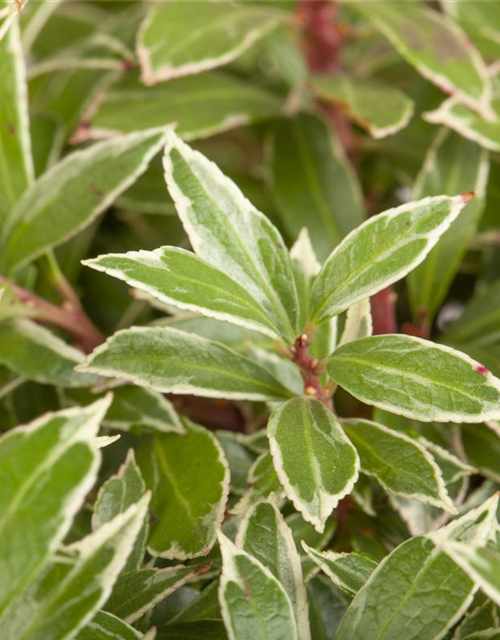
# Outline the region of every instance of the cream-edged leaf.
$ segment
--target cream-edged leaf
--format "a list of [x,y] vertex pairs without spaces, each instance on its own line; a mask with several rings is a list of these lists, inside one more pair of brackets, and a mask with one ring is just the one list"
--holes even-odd
[[373,325],[372,320],[370,298],[365,298],[352,306],[348,309],[343,332],[339,342],[339,347],[347,343],[363,338],[371,336],[373,331]]

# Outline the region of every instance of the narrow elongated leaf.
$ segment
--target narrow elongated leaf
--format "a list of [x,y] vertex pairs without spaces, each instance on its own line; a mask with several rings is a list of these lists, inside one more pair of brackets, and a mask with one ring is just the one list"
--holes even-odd
[[137,620],[145,613],[154,607],[156,603],[200,574],[207,570],[207,565],[196,565],[188,567],[182,565],[174,567],[169,567],[165,569],[146,568],[121,574],[114,586],[111,596],[104,606],[105,610],[110,612],[131,624]]
[[441,546],[442,550],[459,566],[462,568],[487,596],[491,598],[497,605],[500,604],[500,550],[495,546],[472,546],[451,540],[444,542]]
[[453,636],[453,640],[463,640],[469,637],[473,633],[500,626],[496,605],[491,600],[486,600],[477,607],[471,607],[462,621],[455,631]]
[[500,280],[487,287],[466,306],[462,316],[443,334],[443,340],[452,344],[472,344],[476,346],[484,346],[488,347],[500,341]]
[[12,269],[20,267],[71,237],[86,226],[100,213],[145,170],[151,158],[158,152],[164,141],[164,134],[157,131],[146,131],[95,144],[90,148],[69,155],[41,177],[24,195],[17,204],[1,237],[2,255],[1,264],[4,269]]
[[[28,100],[25,76],[24,59],[20,41],[19,22],[15,20],[5,37],[0,40],[0,75],[2,79],[0,86],[0,223],[4,224],[13,206],[32,181],[34,175],[29,131]],[[9,4],[3,0],[0,4],[0,10]]]
[[[363,587],[359,590],[342,620],[336,635],[335,640],[353,640],[361,638],[376,638],[380,640],[399,640],[403,637],[409,640],[432,640],[444,636],[446,632],[463,614],[471,602],[475,588],[474,584],[463,571],[440,550],[435,540],[430,537],[420,536],[411,539],[400,545],[379,564]],[[497,500],[490,501],[434,534],[442,539],[456,539],[469,542],[483,540],[488,535],[494,519]],[[426,616],[419,615],[422,610],[432,611],[432,615]],[[412,624],[408,625],[409,616]]]
[[9,369],[28,379],[41,383],[70,387],[78,387],[89,386],[96,383],[98,377],[74,371],[74,367],[84,361],[84,354],[78,350],[70,346],[47,329],[26,319],[18,319],[13,321],[2,323],[0,330],[0,362]]
[[339,346],[372,335],[373,329],[371,310],[370,299],[366,298],[355,304],[348,309],[344,328],[341,338],[339,342]]
[[113,388],[113,402],[107,413],[104,421],[105,425],[112,428],[138,434],[156,432],[171,432],[184,433],[182,423],[171,402],[163,395],[148,389],[130,385],[125,385]]
[[222,450],[215,437],[207,430],[185,420],[186,433],[157,435],[143,443],[138,451],[138,461],[147,485],[152,491],[152,507],[154,514],[148,548],[151,554],[165,558],[185,559],[206,555],[212,547],[222,520],[229,491],[229,469]]
[[223,618],[230,640],[299,640],[291,602],[283,587],[268,569],[257,560],[244,551],[236,547],[231,541],[221,534],[219,534],[223,563],[222,575],[219,593]]
[[193,9],[193,5],[182,3],[174,3],[151,7],[140,29],[138,38],[137,51],[141,65],[143,82],[148,85],[186,75],[195,74],[224,65],[234,60],[254,43],[278,25],[283,14],[266,5],[261,6],[234,4],[222,4],[215,2],[205,2]]
[[340,313],[355,303],[376,293],[402,278],[424,260],[427,255],[470,199],[470,194],[451,198],[446,196],[430,197],[389,210],[371,218],[348,235],[329,257],[313,284],[311,303],[311,321],[319,324]]
[[225,73],[213,71],[199,75],[180,78],[152,87],[144,87],[132,73],[99,96],[89,115],[89,124],[81,132],[81,139],[106,137],[120,132],[125,133],[172,124],[176,124],[176,132],[186,140],[204,138],[236,127],[271,118],[279,113],[280,101],[276,96],[259,87]]
[[249,511],[240,526],[237,537],[236,544],[250,555],[260,561],[278,580],[285,590],[292,604],[297,627],[298,637],[302,640],[310,639],[307,597],[303,579],[300,557],[296,548],[292,533],[274,502],[271,500],[260,502]]
[[73,409],[45,415],[28,425],[10,431],[0,439],[0,563],[3,567],[0,585],[0,611],[38,575],[50,554],[54,552],[68,531],[72,518],[95,480],[99,458],[93,443],[101,420],[109,405],[110,397],[84,408]]
[[301,544],[308,555],[320,568],[337,586],[351,594],[355,595],[369,578],[377,566],[377,562],[369,556],[356,553],[338,553],[331,551],[318,551],[310,547],[304,542]]
[[403,335],[385,335],[371,337],[346,344],[335,351],[327,362],[327,371],[334,381],[362,401],[388,411],[421,421],[458,422],[479,422],[500,417],[500,382],[480,364],[458,351],[417,338]]
[[259,331],[273,338],[279,339],[278,330],[274,328],[272,322],[258,303],[244,288],[221,271],[190,252],[176,247],[163,247],[152,252],[143,251],[104,255],[82,263],[117,278],[167,304],[215,318],[235,323],[245,327]]
[[426,159],[416,184],[414,198],[442,194],[451,195],[460,191],[474,191],[475,196],[458,218],[452,224],[423,262],[408,275],[408,284],[412,309],[414,318],[424,318],[429,325],[446,295],[470,241],[475,233],[483,209],[489,167],[488,154],[476,144],[467,141],[455,134],[442,130],[438,135]]
[[255,457],[244,445],[239,438],[237,434],[232,431],[226,431],[218,430],[215,435],[224,452],[225,457],[228,463],[230,471],[230,485],[231,493],[242,496],[247,488],[247,477],[254,461]]
[[310,114],[301,114],[289,119],[281,119],[276,126],[272,141],[272,171],[273,191],[285,227],[292,236],[297,236],[303,227],[307,227],[314,249],[320,260],[326,259],[332,250],[350,231],[363,222],[364,216],[361,190],[352,171],[333,138],[331,131],[324,121]]
[[89,536],[78,542],[65,548],[60,556],[55,559],[38,581],[22,598],[21,602],[14,602],[11,610],[6,610],[0,620],[2,631],[10,638],[28,638],[32,640],[65,640],[74,636],[93,616],[109,596],[113,585],[129,554],[146,515],[149,498],[147,494],[140,502],[132,506]]
[[[126,460],[116,475],[111,477],[104,483],[99,491],[95,504],[92,522],[93,530],[97,529],[140,500],[146,492],[146,486],[135,460],[133,449],[129,449]],[[147,522],[144,522],[135,542],[133,550],[128,559],[124,571],[131,571],[141,566],[145,551],[149,528]]]
[[93,620],[84,627],[77,635],[77,640],[140,640],[144,636],[125,622],[117,617],[105,611],[98,611]]
[[374,3],[368,3],[357,0],[349,2],[349,6],[362,13],[392,44],[402,56],[426,78],[461,102],[468,105],[486,117],[492,117],[490,102],[492,93],[491,84],[486,65],[479,54],[458,26],[442,14],[437,11],[419,3],[403,4],[384,0]]
[[356,448],[360,459],[362,472],[374,477],[388,492],[436,506],[452,513],[457,513],[447,492],[440,468],[424,447],[415,440],[404,434],[390,429],[378,423],[366,420],[351,419],[342,421],[342,425],[349,438]]
[[344,433],[333,413],[318,400],[300,397],[292,399],[276,408],[271,415],[268,424],[268,432],[271,453],[277,475],[288,497],[306,520],[314,525],[318,532],[323,532],[326,520],[342,497],[350,493],[358,477],[359,461],[356,451]]
[[95,350],[84,364],[79,366],[77,370],[91,372],[110,377],[119,377],[161,392],[254,400],[282,399],[292,395],[262,368],[250,360],[223,345],[189,333],[166,327],[135,328],[115,333],[106,343]]
[[496,97],[492,102],[495,118],[491,120],[486,120],[465,105],[458,102],[453,98],[446,99],[436,110],[424,113],[423,118],[429,122],[436,124],[441,124],[455,131],[464,137],[491,151],[500,151],[500,98]]
[[300,331],[298,327],[299,307],[291,259],[279,232],[266,217],[256,210],[235,185],[210,161],[184,144],[173,132],[169,130],[164,160],[167,184],[191,243],[196,253],[208,262],[235,280],[254,297],[286,340],[294,340]]
[[464,640],[500,640],[500,628],[490,628],[492,629],[487,629],[480,631],[478,631],[464,637]]
[[322,100],[338,104],[347,116],[369,132],[373,138],[380,139],[397,132],[407,125],[412,116],[414,105],[411,99],[396,88],[373,79],[361,78],[336,73],[332,75],[319,75],[313,76],[310,82],[313,92]]

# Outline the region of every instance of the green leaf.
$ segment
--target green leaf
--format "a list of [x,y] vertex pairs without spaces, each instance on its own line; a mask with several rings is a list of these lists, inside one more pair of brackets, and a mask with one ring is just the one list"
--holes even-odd
[[474,608],[470,609],[456,630],[452,640],[463,640],[469,637],[473,633],[499,626],[499,620],[497,610],[495,604],[489,600],[484,600],[486,601]]
[[492,629],[487,629],[476,632],[466,636],[463,640],[500,640],[500,628],[490,628]]
[[442,336],[443,341],[455,345],[466,344],[488,347],[500,341],[500,281],[497,281],[486,288],[469,303],[460,317]]
[[[13,206],[32,181],[34,176],[29,129],[29,121],[24,60],[21,44],[18,21],[15,20],[3,39],[0,39],[0,76],[2,80],[0,84],[0,223],[4,224]],[[0,10],[8,5],[4,0],[0,5]]]
[[156,130],[138,133],[98,143],[87,149],[72,153],[55,165],[31,186],[15,207],[1,237],[2,255],[2,268],[11,270],[20,267],[40,256],[49,249],[62,243],[88,225],[95,217],[106,209],[146,168],[151,158],[158,152],[164,141],[164,134]]
[[113,615],[104,611],[98,611],[93,620],[84,627],[77,635],[77,640],[111,640],[140,640],[144,636],[125,622]]
[[391,43],[404,59],[410,64],[423,76],[441,89],[455,96],[457,100],[468,105],[486,118],[492,118],[492,113],[490,104],[492,89],[487,67],[479,54],[459,27],[446,16],[431,8],[419,3],[403,4],[387,0],[369,4],[358,0],[349,2],[349,7],[354,8],[370,21]]
[[500,381],[492,375],[481,365],[464,354],[447,347],[414,337],[403,335],[384,335],[365,338],[345,345],[336,350],[328,360],[327,370],[332,379],[361,401],[400,415],[426,422],[479,422],[500,417]]
[[498,36],[500,29],[500,14],[497,3],[483,2],[464,5],[460,0],[441,0],[440,4],[443,10],[464,29],[464,31],[470,35],[472,40],[483,55],[494,59],[498,57],[500,52],[500,44]]
[[244,445],[241,441],[238,434],[231,431],[217,430],[215,435],[224,452],[225,457],[229,465],[230,473],[230,485],[231,493],[240,496],[244,494],[247,488],[247,477],[254,461],[255,457]]
[[259,502],[251,508],[242,522],[238,531],[236,545],[258,561],[271,572],[283,587],[291,602],[295,617],[298,635],[301,640],[306,640],[310,639],[307,597],[302,573],[301,562],[291,531],[273,500]]
[[225,73],[213,71],[194,76],[180,78],[152,87],[144,87],[133,73],[127,75],[118,83],[113,85],[96,100],[95,112],[90,115],[89,127],[82,131],[81,139],[100,138],[119,133],[126,133],[175,123],[177,134],[186,140],[205,138],[236,127],[271,118],[280,112],[281,102],[276,96],[262,88]]
[[235,185],[209,160],[183,143],[172,131],[168,131],[164,161],[168,188],[195,252],[209,263],[223,272],[231,275],[263,308],[271,321],[285,340],[293,341],[300,332],[298,325],[299,307],[291,259],[279,232],[266,217],[256,210]]
[[[0,619],[1,628],[7,637],[22,640],[65,640],[74,636],[78,630],[85,626],[110,595],[113,585],[129,554],[146,515],[149,499],[147,494],[140,502],[132,506],[92,534],[76,543],[64,548],[40,578]],[[25,615],[18,615],[22,609]]]
[[394,134],[406,126],[413,115],[414,103],[402,92],[390,85],[371,78],[362,78],[337,73],[333,75],[316,75],[311,78],[310,83],[312,91],[322,100],[339,105],[349,118],[368,131],[373,138],[378,139]]
[[[139,469],[135,461],[134,450],[130,449],[124,462],[117,474],[108,479],[101,487],[96,499],[92,521],[92,529],[96,530],[140,500],[146,492],[146,486]],[[128,559],[123,571],[131,571],[139,568],[143,561],[149,529],[148,523],[145,521],[136,539],[133,550]]]
[[279,496],[282,492],[282,488],[273,465],[273,461],[270,452],[264,452],[253,463],[249,471],[247,482],[248,489],[244,494],[239,502],[233,507],[232,512],[238,514],[245,514],[250,505],[254,504],[273,493]]
[[498,465],[498,461],[500,454],[500,438],[497,432],[484,425],[461,425],[461,431],[464,449],[469,462],[479,469],[481,474],[487,478],[490,478],[500,484],[500,470]]
[[355,595],[367,581],[376,568],[378,563],[369,556],[363,554],[353,553],[339,553],[332,551],[318,551],[310,547],[303,541],[302,545],[307,554],[326,575],[339,587],[350,594]]
[[484,208],[486,187],[489,167],[488,154],[477,145],[443,129],[438,134],[428,154],[416,183],[414,197],[419,198],[441,194],[451,195],[460,191],[474,191],[475,197],[465,208],[421,264],[408,275],[408,285],[413,316],[430,325],[446,295],[470,241],[475,233]]
[[375,422],[358,419],[342,420],[343,428],[358,452],[363,472],[373,477],[390,493],[436,506],[452,513],[457,512],[447,492],[441,471],[430,453],[417,441],[402,433],[395,431]]
[[268,6],[262,6],[235,4],[222,4],[215,2],[204,2],[193,9],[193,5],[182,3],[173,3],[162,6],[153,6],[149,11],[139,31],[137,51],[141,66],[143,83],[149,85],[186,75],[195,74],[227,64],[237,58],[255,42],[277,26],[284,15]]
[[99,457],[94,446],[94,440],[101,420],[110,402],[109,396],[89,406],[44,415],[28,425],[11,430],[0,439],[0,562],[3,568],[0,584],[0,612],[28,585],[37,577],[51,553],[55,551],[68,531],[72,520],[96,478]]
[[117,332],[104,344],[97,348],[78,370],[91,372],[110,377],[118,377],[161,392],[253,400],[274,400],[289,397],[290,393],[262,368],[244,356],[220,344],[186,332],[166,327],[136,327]]
[[[437,540],[454,538],[470,543],[484,539],[490,532],[495,515],[497,499],[493,499],[432,535],[411,538],[399,546],[380,563],[364,586],[357,593],[341,622],[335,640],[351,640],[363,638],[375,638],[381,640],[434,640],[444,636],[446,632],[463,614],[471,602],[475,588],[473,582],[439,548]],[[432,611],[432,615],[420,615],[421,611]],[[407,623],[411,617],[411,626]]]
[[227,640],[228,638],[222,621],[214,620],[198,620],[200,621],[169,625],[167,635],[159,636],[158,640],[198,640],[202,638],[205,640]]
[[268,424],[268,434],[275,470],[287,496],[306,520],[315,526],[317,532],[322,532],[327,519],[340,500],[351,491],[358,477],[359,461],[356,451],[346,436],[334,414],[323,404],[316,399],[296,397],[278,406],[271,415]]
[[270,571],[257,560],[244,551],[236,547],[231,541],[219,533],[223,565],[219,594],[224,621],[230,640],[299,640],[291,602],[284,589]]
[[446,99],[436,110],[424,113],[423,117],[425,120],[434,124],[441,124],[455,131],[464,137],[491,151],[500,151],[500,98],[496,97],[492,102],[492,106],[495,117],[491,120],[487,120],[483,118],[468,107],[458,102],[453,98]]
[[222,449],[213,434],[204,428],[184,420],[186,434],[173,434],[156,435],[144,442],[138,450],[138,461],[148,488],[152,490],[152,509],[154,513],[148,547],[151,555],[180,560],[206,555],[214,544],[217,532],[223,517],[229,490],[229,470]]
[[66,387],[78,387],[89,386],[97,382],[97,376],[75,372],[74,367],[84,361],[84,354],[78,350],[70,346],[47,329],[27,319],[18,319],[2,323],[0,330],[0,362],[9,369],[26,378],[44,384],[50,384]]
[[140,618],[160,601],[207,569],[207,565],[196,565],[188,567],[181,565],[163,569],[147,568],[121,574],[114,586],[112,593],[104,608],[113,614],[131,624]]
[[263,333],[273,338],[279,339],[279,329],[274,327],[264,310],[245,288],[219,270],[189,251],[176,247],[162,247],[151,252],[145,251],[129,252],[125,254],[107,254],[91,260],[85,260],[83,264],[117,278],[167,304],[218,319],[234,323]]
[[172,404],[164,395],[145,388],[129,385],[113,387],[113,402],[104,419],[104,424],[108,427],[137,434],[156,432],[166,433],[171,432],[183,433],[184,429],[181,421]]
[[391,209],[369,219],[348,235],[329,257],[313,284],[311,300],[311,321],[318,325],[345,310],[357,302],[376,293],[402,278],[424,260],[427,255],[470,199],[470,195],[451,197],[443,196],[427,198]]
[[450,540],[442,543],[441,548],[474,582],[482,591],[498,605],[500,602],[500,551],[497,546],[473,546]]
[[372,335],[373,329],[370,299],[366,298],[351,306],[347,311],[344,328],[338,347],[347,343],[367,337]]
[[299,114],[293,118],[280,120],[276,126],[272,141],[272,172],[273,192],[285,227],[291,236],[296,237],[303,227],[307,227],[314,249],[320,260],[326,259],[332,250],[350,231],[363,222],[364,218],[361,189],[347,161],[343,156],[337,141],[332,138],[331,130],[324,121],[310,114]]
[[311,625],[311,632],[314,640],[330,640],[333,638],[338,625],[348,606],[350,599],[325,576],[319,575],[311,579],[307,585],[307,589],[310,609]]

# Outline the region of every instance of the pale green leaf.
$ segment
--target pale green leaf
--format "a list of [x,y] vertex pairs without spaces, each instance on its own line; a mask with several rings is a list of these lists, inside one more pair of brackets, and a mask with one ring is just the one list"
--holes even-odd
[[310,639],[307,597],[302,574],[301,561],[291,531],[273,500],[259,502],[251,508],[242,522],[237,534],[236,545],[261,562],[277,579],[285,590],[291,602],[296,621],[298,636],[301,640],[306,640]]
[[491,120],[486,120],[465,105],[458,102],[453,98],[446,99],[436,110],[424,113],[423,118],[429,122],[436,124],[441,124],[455,131],[460,135],[478,144],[486,149],[497,152],[500,151],[500,97],[495,97],[492,102],[492,106],[495,117]]
[[442,550],[460,567],[464,570],[481,590],[498,605],[500,604],[500,551],[497,546],[473,546],[451,540],[443,542],[441,546]]
[[177,247],[162,247],[153,251],[139,251],[122,254],[106,254],[82,263],[117,278],[167,304],[221,320],[232,322],[263,333],[273,338],[279,339],[278,329],[274,327],[272,322],[258,302],[239,284],[224,273],[190,252]]
[[264,89],[223,72],[213,71],[199,75],[180,78],[152,87],[144,87],[133,74],[125,76],[120,82],[111,86],[97,98],[95,106],[89,117],[89,126],[82,130],[80,140],[98,138],[171,124],[175,124],[178,135],[187,140],[205,138],[244,125],[271,118],[279,114],[281,103],[277,97]]
[[240,441],[239,434],[232,431],[218,430],[215,433],[217,439],[222,448],[230,470],[230,485],[231,493],[240,496],[244,494],[247,488],[247,478],[256,456]]
[[281,119],[276,126],[272,141],[272,173],[273,191],[285,228],[295,238],[303,227],[307,227],[314,249],[320,260],[326,259],[332,250],[347,234],[364,220],[364,215],[361,190],[352,171],[342,153],[337,141],[333,139],[331,131],[324,121],[310,114],[301,114],[289,119]]
[[[24,59],[21,45],[18,21],[16,19],[3,39],[0,39],[0,195],[0,221],[3,225],[8,217],[11,209],[32,181],[34,173],[32,159],[29,127],[28,100],[25,73]],[[3,0],[0,7],[6,7],[7,3]]]
[[343,333],[339,341],[339,346],[363,338],[371,336],[373,331],[370,299],[366,298],[351,306],[347,311]]
[[209,568],[205,565],[194,565],[188,567],[181,565],[162,569],[146,568],[121,574],[115,584],[111,596],[104,606],[105,610],[113,614],[131,624],[140,618],[164,598]]
[[221,447],[212,433],[184,419],[186,433],[157,435],[143,442],[138,451],[138,461],[148,488],[152,490],[152,509],[154,514],[148,546],[151,555],[181,560],[206,555],[214,544],[217,532],[222,521],[229,491],[229,470]]
[[346,436],[332,411],[316,399],[299,397],[278,406],[271,415],[267,426],[271,452],[276,472],[287,496],[306,520],[315,526],[318,532],[322,532],[327,519],[340,500],[351,491],[358,477],[359,461],[356,451]]
[[15,602],[0,618],[0,625],[7,638],[19,640],[68,640],[90,621],[109,596],[113,585],[129,554],[146,515],[149,499],[148,495],[84,539],[62,549],[36,583]]
[[314,278],[321,269],[321,265],[317,259],[316,255],[313,248],[307,227],[303,227],[290,251],[296,282],[297,291],[300,305],[300,326],[306,326],[309,310],[310,287]]
[[411,305],[414,318],[430,325],[437,311],[444,300],[470,241],[475,233],[484,208],[486,187],[489,167],[488,154],[477,145],[468,141],[461,137],[443,129],[438,134],[427,156],[415,186],[414,195],[415,199],[442,194],[451,195],[460,191],[467,192],[474,191],[475,196],[442,237],[423,262],[407,276]]
[[339,587],[350,594],[355,595],[369,578],[377,566],[377,562],[369,556],[362,554],[354,553],[339,553],[332,551],[318,551],[310,547],[304,541],[302,545],[307,554],[328,577]]
[[[124,462],[117,474],[108,479],[101,487],[96,499],[92,521],[93,530],[97,529],[139,501],[146,492],[146,486],[139,469],[135,461],[134,450],[130,449]],[[139,568],[143,561],[149,529],[147,521],[145,521],[137,537],[132,551],[123,570],[131,571]]]
[[29,52],[33,44],[47,22],[51,17],[53,12],[55,11],[62,0],[38,0],[35,2],[30,2],[28,10],[21,14],[22,39],[23,49],[27,52]]
[[479,422],[500,417],[500,382],[481,365],[464,354],[447,347],[414,337],[394,334],[368,337],[345,345],[336,350],[328,360],[327,369],[333,380],[363,402],[400,415],[426,422]]
[[371,218],[349,234],[331,254],[313,284],[311,303],[311,322],[319,324],[340,313],[357,302],[376,293],[402,278],[424,260],[427,255],[470,199],[468,195],[452,197],[442,196],[426,198],[391,209]]
[[89,406],[44,415],[28,425],[11,430],[0,439],[0,563],[3,568],[0,583],[0,611],[38,576],[45,563],[64,538],[76,513],[95,480],[99,458],[93,444],[101,420],[110,402],[109,396]]
[[258,6],[254,5],[220,3],[208,1],[195,6],[189,3],[175,2],[151,7],[139,31],[137,46],[137,51],[141,66],[143,83],[149,85],[186,75],[195,74],[227,64],[237,58],[255,42],[277,26],[284,15],[267,5]]
[[181,421],[172,404],[164,395],[145,388],[129,385],[113,387],[113,402],[104,419],[104,424],[108,427],[137,434],[156,432],[174,432],[183,433],[184,429]]
[[495,604],[491,600],[486,600],[477,607],[471,607],[462,621],[455,631],[452,640],[465,640],[470,634],[499,626],[500,622]]
[[390,493],[436,506],[452,513],[457,512],[447,492],[441,471],[430,453],[419,442],[400,432],[395,431],[375,422],[358,419],[349,419],[342,421],[343,428],[356,449],[360,458],[361,470],[374,478]]
[[282,487],[276,474],[274,467],[272,458],[270,452],[264,452],[253,463],[249,471],[247,482],[248,489],[243,495],[240,501],[232,508],[231,512],[237,514],[245,514],[250,506],[274,493],[279,497],[282,493]]
[[2,323],[0,327],[0,363],[20,375],[30,380],[45,384],[51,384],[66,387],[78,387],[89,386],[97,382],[97,376],[75,372],[74,367],[82,363],[85,357],[83,353],[67,344],[49,330],[27,319],[18,319]]
[[414,105],[412,100],[399,90],[392,86],[371,78],[362,78],[336,73],[327,75],[314,75],[310,81],[311,89],[321,100],[339,105],[349,118],[368,131],[373,138],[378,139],[394,134],[407,125],[413,114]]
[[215,397],[255,400],[276,400],[288,397],[292,394],[262,368],[244,356],[220,344],[190,333],[166,327],[135,327],[130,329],[117,332],[104,344],[96,349],[78,369],[110,377],[123,378],[141,386],[150,387],[157,391]]
[[[359,590],[341,622],[335,640],[358,640],[362,638],[371,638],[379,640],[433,640],[444,636],[446,632],[463,614],[471,602],[475,589],[473,581],[440,550],[434,538],[421,536],[408,540],[399,546],[380,563],[364,586]],[[494,519],[497,499],[471,512],[433,535],[446,539],[453,538],[469,542],[482,540],[489,533]],[[432,615],[422,615],[421,611],[432,611]]]
[[223,564],[219,595],[224,621],[230,640],[299,640],[291,602],[284,589],[270,571],[257,560],[244,551],[236,547],[231,541],[219,533]]
[[369,3],[358,0],[349,0],[349,7],[353,7],[371,22],[391,43],[406,61],[416,68],[418,72],[441,89],[453,95],[461,102],[468,105],[486,117],[492,117],[490,102],[492,92],[490,79],[486,65],[477,51],[459,27],[445,15],[419,2],[401,3],[384,0]]
[[464,640],[500,640],[500,628],[490,628],[492,629],[487,629],[473,633],[464,637]]
[[465,3],[460,0],[441,0],[440,4],[443,10],[462,27],[476,45],[479,51],[484,55],[494,60],[500,56],[500,13],[497,2],[481,2]]
[[125,622],[117,617],[105,611],[98,611],[93,620],[84,627],[77,635],[76,640],[141,640],[144,636]]
[[67,240],[88,225],[97,215],[105,210],[146,168],[151,158],[158,152],[164,141],[164,134],[156,130],[137,133],[98,143],[87,149],[72,153],[55,165],[32,185],[15,207],[1,237],[2,255],[1,264],[4,269],[18,268],[40,256],[49,249]]
[[215,165],[198,152],[192,150],[179,139],[172,131],[168,131],[164,161],[168,188],[195,252],[209,263],[235,280],[258,302],[285,340],[293,341],[301,331],[298,325],[299,307],[291,260],[281,235],[268,219],[254,208],[232,181],[225,177]]

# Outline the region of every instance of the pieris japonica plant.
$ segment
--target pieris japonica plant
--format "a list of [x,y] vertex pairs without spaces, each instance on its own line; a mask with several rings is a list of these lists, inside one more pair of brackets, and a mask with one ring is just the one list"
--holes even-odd
[[498,89],[500,10],[495,3],[358,1],[242,2],[0,1],[0,636],[1,640],[475,640],[500,638],[500,538],[497,514],[500,479],[500,284],[498,159],[500,132]]

